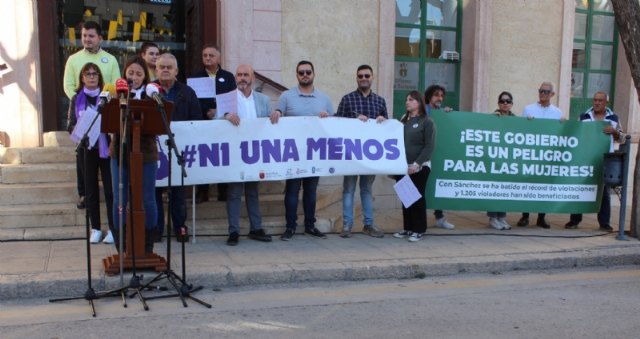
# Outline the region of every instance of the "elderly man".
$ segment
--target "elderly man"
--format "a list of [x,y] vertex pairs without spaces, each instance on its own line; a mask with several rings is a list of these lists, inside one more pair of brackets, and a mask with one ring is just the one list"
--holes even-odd
[[[165,53],[160,55],[156,61],[156,70],[157,82],[162,87],[165,99],[174,102],[174,108],[171,119],[173,121],[201,120],[202,116],[200,106],[195,93],[190,87],[177,81],[178,67],[176,57],[169,53]],[[178,186],[173,186],[169,193],[169,198],[171,202],[171,218],[177,239],[180,241],[186,241],[188,237],[185,224],[187,218],[184,187]],[[158,226],[156,231],[161,233],[164,228],[164,211],[162,197],[163,189],[157,189],[156,194],[156,200],[158,208]],[[185,232],[180,232],[183,227]]]
[[[371,87],[374,77],[372,68],[368,65],[362,65],[357,68],[356,79],[358,85],[358,89],[343,96],[335,116],[351,118],[356,118],[365,123],[368,119],[375,119],[379,124],[388,118],[385,99],[381,97],[372,91]],[[384,233],[376,228],[373,222],[374,220],[372,186],[376,175],[344,176],[343,187],[343,229],[340,236],[344,238],[350,238],[354,219],[353,213],[353,207],[356,184],[359,176],[360,184],[360,195],[363,213],[363,233],[373,237],[380,238],[384,237]]]
[[[227,241],[227,245],[234,246],[238,244],[240,227],[239,223],[241,198],[244,189],[246,207],[250,223],[249,239],[266,242],[270,242],[272,240],[271,236],[266,234],[262,227],[262,223],[259,202],[258,182],[237,182],[228,184],[226,205],[229,227],[229,237]],[[242,64],[237,67],[235,78],[235,83],[237,83],[237,97],[238,103],[237,108],[237,112],[223,112],[222,117],[234,126],[239,126],[242,121],[269,117],[271,110],[269,102],[271,101],[266,95],[252,90],[252,86],[254,79],[254,73],[252,67],[246,64]]]
[[[315,76],[313,64],[309,61],[304,60],[299,62],[296,68],[296,77],[298,81],[298,86],[282,93],[279,99],[276,110],[271,113],[271,122],[276,124],[281,116],[315,116],[323,118],[333,115],[333,106],[328,96],[315,88],[313,84]],[[297,219],[298,197],[301,185],[303,189],[303,203],[305,234],[325,239],[326,235],[319,231],[315,226],[316,193],[319,180],[319,176],[302,178],[288,179],[285,184],[285,200],[286,230],[281,236],[281,240],[289,242],[295,233],[297,226]]]
[[[611,123],[603,128],[603,133],[612,136],[612,142],[624,143],[625,139],[625,135],[620,125],[618,116],[610,109],[607,107],[609,99],[607,93],[599,91],[594,94],[593,101],[593,106],[579,116],[579,120],[584,122],[595,121],[606,121]],[[604,184],[600,209],[597,215],[600,230],[609,232],[613,231],[610,222],[611,208],[609,186]],[[579,224],[582,220],[582,214],[571,214],[569,223],[565,224],[565,228],[570,229],[578,228]]]
[[[552,82],[545,81],[540,86],[538,90],[539,101],[530,105],[526,106],[523,112],[523,116],[529,119],[537,118],[542,119],[550,119],[561,120],[563,115],[559,108],[551,104],[551,99],[555,94],[554,89],[554,85]],[[546,229],[550,229],[550,224],[545,220],[546,213],[539,213],[536,224],[538,226]],[[527,226],[529,223],[529,213],[522,213],[522,216],[517,225],[521,227]]]
[[[220,66],[221,56],[220,50],[217,46],[206,44],[202,50],[202,62],[205,68],[193,74],[193,77],[208,77],[212,78],[215,84],[215,88],[216,94],[222,94],[230,92],[236,89],[236,82],[232,73],[225,70]],[[203,117],[203,119],[208,120],[216,118],[217,114],[217,105],[215,97],[199,99]],[[209,200],[209,184],[196,185],[196,203],[201,203]],[[227,197],[227,183],[217,183],[218,194],[217,201],[225,201]]]

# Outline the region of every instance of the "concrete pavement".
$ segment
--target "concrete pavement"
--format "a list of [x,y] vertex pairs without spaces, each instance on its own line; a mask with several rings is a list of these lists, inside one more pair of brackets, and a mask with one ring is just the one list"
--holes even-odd
[[[447,218],[457,226],[455,230],[430,228],[422,241],[414,243],[395,238],[388,232],[382,240],[355,233],[353,238],[345,239],[331,233],[327,239],[318,239],[297,233],[291,241],[283,242],[275,234],[272,243],[257,242],[241,236],[239,246],[231,247],[226,245],[226,237],[198,235],[195,243],[186,243],[187,281],[210,290],[238,286],[290,283],[312,281],[359,280],[392,278],[407,279],[472,272],[498,274],[506,271],[551,269],[593,266],[640,265],[640,242],[632,237],[627,241],[616,240],[615,233],[607,234],[599,231],[595,215],[586,215],[578,230],[566,230],[563,226],[568,220],[568,215],[547,215],[553,228],[546,230],[535,226],[517,227],[518,213],[511,213],[507,218],[514,228],[510,231],[498,231],[488,227],[488,219],[483,212],[445,211]],[[0,299],[72,296],[83,294],[87,288],[86,253],[84,240],[57,240],[0,242]],[[115,253],[113,245],[96,244],[91,246],[93,288],[98,291],[120,287],[120,276],[106,277],[101,264],[102,258]],[[401,229],[401,211],[390,209],[376,213],[377,223],[387,232]],[[174,241],[172,245],[172,267],[176,273],[181,274],[180,245]],[[156,245],[156,253],[166,257],[166,242]],[[617,228],[618,206],[612,206],[613,226]],[[157,273],[144,270],[144,281],[149,281]],[[429,214],[429,225],[434,225],[433,216]],[[125,283],[129,280],[131,273],[125,272]]]

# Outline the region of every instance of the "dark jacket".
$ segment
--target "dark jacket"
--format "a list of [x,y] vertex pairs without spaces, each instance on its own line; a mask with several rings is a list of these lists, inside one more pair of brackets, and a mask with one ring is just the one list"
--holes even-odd
[[[230,92],[237,88],[234,75],[231,73],[221,68],[219,68],[216,74],[216,82],[215,80],[216,92],[218,94],[222,94]],[[217,107],[215,98],[207,98],[205,99],[199,99],[199,102],[201,109],[203,119],[207,119],[206,114],[209,109],[216,109]],[[192,77],[207,77],[209,76],[206,70],[204,69],[194,73]]]
[[[190,87],[177,81],[176,81],[170,91],[170,93],[164,93],[165,99],[173,102],[174,106],[171,115],[171,121],[179,121],[202,120],[202,116],[199,103],[195,93]],[[160,83],[157,80],[156,83]]]

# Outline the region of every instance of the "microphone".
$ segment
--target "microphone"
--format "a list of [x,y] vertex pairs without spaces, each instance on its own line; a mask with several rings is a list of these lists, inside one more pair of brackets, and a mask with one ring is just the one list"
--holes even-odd
[[162,98],[160,94],[162,90],[162,88],[156,83],[151,83],[147,84],[145,90],[146,95],[156,101],[156,102],[159,107],[163,107],[164,105]]
[[116,93],[115,90],[114,86],[110,84],[105,84],[102,91],[99,96],[99,102],[97,107],[99,112],[109,101],[110,103],[112,96]]
[[120,106],[122,107],[126,107],[129,93],[129,87],[127,82],[128,81],[122,78],[118,78],[115,83],[116,91],[120,101]]

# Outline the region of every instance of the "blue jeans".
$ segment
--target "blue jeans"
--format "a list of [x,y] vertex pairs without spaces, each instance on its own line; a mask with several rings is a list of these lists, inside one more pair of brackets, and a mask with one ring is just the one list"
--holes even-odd
[[306,229],[311,229],[315,227],[316,192],[319,180],[319,177],[308,177],[306,178],[286,179],[285,190],[285,205],[286,225],[287,229],[295,231],[297,224],[297,212],[300,188],[302,185],[303,191],[304,224]]
[[[173,234],[179,234],[180,227],[185,226],[187,216],[185,196],[185,192],[184,187],[174,186],[169,191],[168,197],[171,208],[171,216],[172,226],[175,233]],[[162,198],[162,195],[168,188],[159,188],[155,190],[155,202],[157,205],[157,226],[153,226],[158,231],[162,231],[165,227],[165,221],[164,206]]]
[[487,216],[491,218],[502,218],[506,217],[506,212],[487,212]]
[[259,203],[258,186],[258,182],[243,182],[238,183],[228,183],[226,208],[227,212],[229,227],[229,233],[240,233],[240,223],[239,225],[241,198],[244,189],[246,207],[250,222],[250,231],[256,231],[262,229],[261,222],[262,222]]
[[[359,175],[360,181],[359,187],[360,189],[360,195],[363,212],[363,225],[373,225],[373,205],[372,186],[375,179],[375,175]],[[343,224],[347,227],[352,227],[354,220],[354,198],[356,186],[356,182],[358,181],[358,176],[344,176],[343,187]]]
[[[142,176],[143,182],[142,192],[143,196],[143,206],[145,213],[145,230],[151,230],[155,228],[157,219],[157,212],[155,198],[155,186],[157,170],[157,162],[144,163]],[[120,215],[118,214],[126,209],[121,207],[120,200],[122,201],[122,206],[126,206],[128,201],[129,189],[129,169],[125,167],[123,170],[122,184],[123,182],[123,197],[120,199],[119,192],[119,174],[118,161],[115,159],[111,159],[112,189],[113,187],[113,214],[114,228],[119,230]]]

